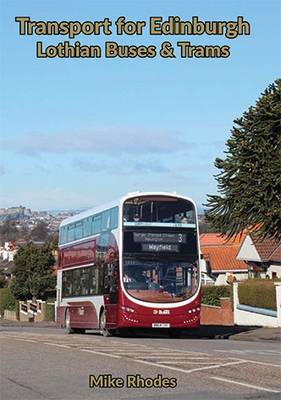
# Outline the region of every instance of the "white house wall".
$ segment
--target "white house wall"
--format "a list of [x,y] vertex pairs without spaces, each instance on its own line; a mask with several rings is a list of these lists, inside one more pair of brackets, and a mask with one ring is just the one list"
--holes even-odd
[[239,260],[253,261],[260,262],[261,262],[261,259],[256,249],[250,236],[248,234],[244,240],[244,241],[238,253],[236,258]]
[[277,276],[277,278],[281,278],[281,265],[279,265],[271,264],[269,268],[267,269],[267,273],[271,279],[272,277],[272,273],[275,272]]
[[226,273],[223,273],[219,274],[215,282],[215,285],[218,286],[223,285],[227,285],[227,281],[228,277],[232,276],[236,278],[236,281],[240,281],[247,280],[248,278],[248,273],[235,273],[230,272]]

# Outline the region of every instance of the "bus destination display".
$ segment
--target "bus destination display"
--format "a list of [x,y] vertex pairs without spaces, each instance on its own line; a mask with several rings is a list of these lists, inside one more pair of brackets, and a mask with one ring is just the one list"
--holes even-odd
[[170,244],[152,243],[142,243],[142,251],[153,252],[175,252],[175,253],[179,252],[179,246],[176,244]]
[[[140,232],[134,232],[133,234],[133,238],[135,243],[150,243],[157,244],[161,243],[166,244],[181,244],[186,243],[186,234],[180,233],[162,233]],[[165,250],[168,251],[174,251],[175,247],[173,250]]]

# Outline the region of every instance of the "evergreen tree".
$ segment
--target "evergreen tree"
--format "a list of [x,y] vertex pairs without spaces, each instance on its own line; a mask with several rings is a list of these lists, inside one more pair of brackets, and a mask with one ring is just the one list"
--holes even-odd
[[208,195],[207,206],[207,220],[222,233],[228,236],[236,235],[245,229],[255,230],[259,238],[269,237],[281,239],[281,127],[280,123],[281,117],[281,79],[278,79],[266,89],[253,107],[243,114],[242,118],[236,119],[230,137],[226,143],[225,159],[216,158],[215,165],[219,172],[215,177],[218,183],[218,189],[219,195]]
[[44,299],[45,292],[55,288],[55,276],[54,278],[52,267],[55,261],[48,243],[45,244],[39,247],[30,242],[25,246],[19,249],[19,250],[15,256],[14,261],[13,276],[11,286],[11,290],[13,294],[18,300],[37,299]]

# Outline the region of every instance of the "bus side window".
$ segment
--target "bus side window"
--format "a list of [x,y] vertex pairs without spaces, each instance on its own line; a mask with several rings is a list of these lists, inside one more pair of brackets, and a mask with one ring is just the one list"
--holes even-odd
[[75,233],[74,224],[70,224],[69,226],[68,224],[67,235],[67,241],[69,242],[75,240]]
[[91,266],[93,267],[90,267],[89,276],[89,293],[90,295],[95,294],[97,294],[97,268],[95,266]]
[[81,269],[76,269],[74,270],[73,271],[73,296],[78,296],[82,295],[81,278]]
[[66,243],[67,241],[66,235],[66,231],[67,227],[65,226],[64,226],[60,228],[59,235],[59,243],[62,244]]
[[82,222],[79,222],[75,224],[75,240],[81,239],[83,236],[83,227]]
[[89,218],[87,218],[82,221],[83,225],[83,237],[86,237],[91,235],[91,219]]
[[101,231],[101,214],[99,214],[93,217],[92,218],[92,232],[90,233],[95,234],[102,232]]
[[89,295],[89,273],[90,268],[88,266],[87,268],[83,268],[81,271],[81,289],[82,295]]
[[73,271],[72,270],[70,271],[64,271],[62,275],[62,297],[69,297],[72,295],[73,281],[73,274],[72,276]]
[[110,227],[111,231],[112,229],[116,229],[118,226],[118,207],[117,207],[110,209]]
[[102,231],[107,231],[109,228],[110,218],[110,214],[109,210],[102,212],[102,222],[101,227]]

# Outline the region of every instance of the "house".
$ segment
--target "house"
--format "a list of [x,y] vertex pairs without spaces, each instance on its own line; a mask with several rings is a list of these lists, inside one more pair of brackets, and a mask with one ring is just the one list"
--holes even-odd
[[8,262],[12,262],[14,259],[14,257],[18,249],[13,242],[9,241],[4,243],[4,247],[2,248],[1,249],[0,254],[3,261],[7,260]]
[[218,233],[204,233],[200,235],[200,243],[201,253],[206,265],[206,272],[203,268],[203,273],[205,272],[215,280],[215,285],[224,285],[232,282],[235,280],[243,280],[248,279],[248,266],[246,262],[242,260],[237,260],[236,256],[240,247],[241,242],[245,236],[241,235],[228,240],[225,236],[222,236]]
[[241,245],[237,255],[237,259],[246,262],[248,266],[249,273],[249,277],[271,278],[272,279],[277,278],[281,278],[281,241],[276,240],[268,238],[262,240],[255,239],[252,234],[248,234],[244,239]]

